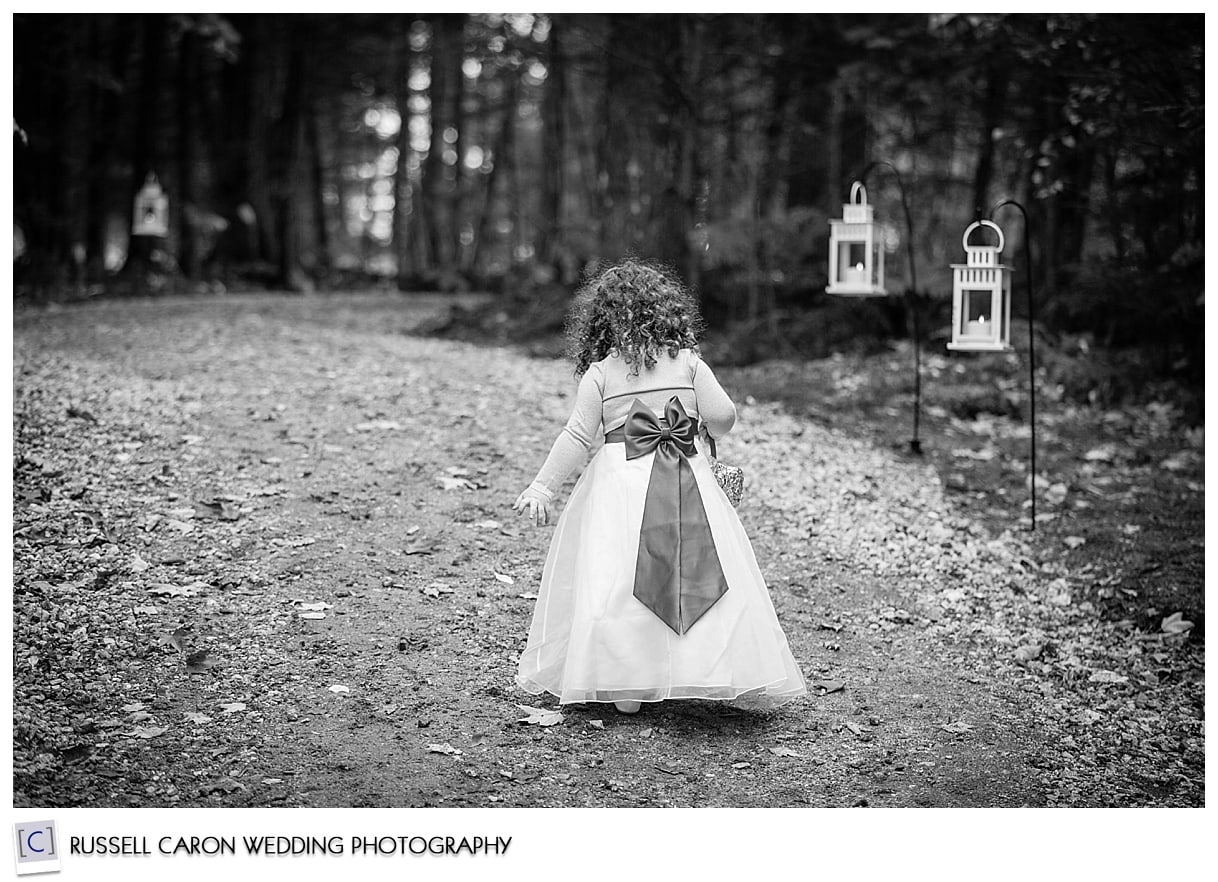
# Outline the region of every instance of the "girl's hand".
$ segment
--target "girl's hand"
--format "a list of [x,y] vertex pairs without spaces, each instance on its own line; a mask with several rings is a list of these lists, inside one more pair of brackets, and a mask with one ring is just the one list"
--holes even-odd
[[546,525],[549,519],[549,499],[543,494],[530,488],[522,492],[518,497],[513,506],[514,510],[523,513],[527,508],[530,518],[535,526]]

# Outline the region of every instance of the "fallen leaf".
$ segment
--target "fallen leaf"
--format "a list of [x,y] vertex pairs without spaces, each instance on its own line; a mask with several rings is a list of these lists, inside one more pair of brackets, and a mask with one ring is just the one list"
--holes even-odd
[[428,751],[449,755],[458,756],[462,754],[462,751],[453,747],[447,743],[440,744],[428,744]]
[[1191,450],[1183,450],[1176,453],[1160,462],[1160,467],[1166,470],[1174,472],[1182,471],[1199,462],[1200,458],[1197,453]]
[[973,731],[973,726],[962,721],[958,721],[943,725],[942,724],[939,728],[950,733],[957,734],[964,734]]
[[143,739],[150,739],[161,735],[168,731],[168,727],[153,727],[137,726],[132,732],[122,733],[124,737],[131,737]]
[[751,763],[743,761],[732,763],[731,767],[734,769],[743,769],[751,767]]
[[564,718],[563,714],[559,712],[518,704],[517,707],[526,712],[528,716],[524,718],[520,718],[518,722],[545,727],[552,726],[563,722]]
[[675,762],[661,758],[654,766],[657,770],[664,772],[671,775],[676,775],[682,773],[679,767]]
[[844,681],[836,680],[831,681],[820,681],[813,684],[814,688],[822,690],[822,696],[843,690],[845,685]]
[[243,702],[233,702],[229,703],[221,703],[220,706],[224,714],[230,714],[240,712],[246,710],[247,705]]
[[332,604],[325,602],[313,602],[305,603],[297,602],[298,608],[303,611],[317,611],[334,608]]
[[228,793],[246,789],[243,785],[229,777],[224,777],[204,785],[200,788],[200,792],[204,795],[217,791]]
[[349,693],[350,689],[348,686],[340,684],[336,684],[329,687],[329,691],[336,694],[343,693]]
[[1106,669],[1101,669],[1093,672],[1089,678],[1088,682],[1092,682],[1104,684],[1120,684],[1128,681],[1128,677]]
[[283,779],[277,778],[265,778],[260,782],[264,785],[275,785],[283,783]]
[[469,489],[477,489],[477,485],[465,478],[452,477],[445,475],[441,475],[436,477],[436,479],[444,490]]
[[354,426],[355,431],[361,432],[380,431],[394,431],[402,429],[401,423],[393,420],[381,419],[361,423]]
[[186,586],[180,586],[167,583],[150,583],[147,587],[148,593],[160,596],[183,597],[188,597],[192,596],[192,592],[190,588]]
[[473,526],[478,529],[498,529],[502,526],[501,522],[494,520],[482,520],[474,523]]
[[1183,613],[1177,612],[1161,620],[1161,629],[1164,633],[1171,634],[1180,634],[1185,633],[1194,627],[1194,623],[1183,619]]
[[211,722],[212,718],[204,714],[196,712],[190,712],[183,714],[184,721],[198,725],[202,725]]
[[538,594],[534,593],[522,593],[517,596],[522,599],[538,599]]
[[327,618],[325,612],[303,612],[299,614],[299,619],[310,620],[319,620]]
[[194,514],[199,517],[209,518],[227,521],[234,521],[240,519],[240,512],[239,507],[228,501],[214,499],[210,500],[197,500],[194,504]]
[[1025,662],[1034,660],[1040,657],[1043,649],[1042,645],[1038,644],[1026,644],[1017,648],[1014,653],[1015,657],[1018,661]]
[[588,725],[593,728],[601,730],[604,730],[605,726],[603,720],[598,719],[588,720]]
[[1104,462],[1109,463],[1114,460],[1116,453],[1115,445],[1107,444],[1099,447],[1093,448],[1085,453],[1084,460],[1091,462]]
[[124,712],[130,713],[134,713],[145,709],[146,705],[141,702],[136,702],[131,704],[125,705],[121,708]]
[[199,674],[204,673],[214,667],[217,662],[216,658],[206,650],[201,650],[191,654],[185,658],[188,673],[193,674]]
[[641,737],[651,737],[653,733],[653,729],[650,727],[640,730],[639,735]]
[[1068,489],[1066,484],[1062,483],[1053,483],[1044,494],[1044,498],[1050,505],[1060,505],[1066,498],[1068,494]]
[[439,543],[424,536],[420,535],[406,545],[404,551],[406,555],[423,554],[432,554],[440,548]]
[[499,582],[510,585],[514,584],[514,578],[508,575],[502,574],[496,571],[493,571],[494,578]]
[[144,559],[137,553],[129,565],[129,568],[131,572],[136,574],[141,573],[149,569],[152,565]]
[[1068,536],[1063,539],[1063,542],[1071,549],[1075,549],[1085,544],[1087,540],[1083,537],[1077,536]]
[[768,749],[771,753],[777,756],[784,757],[802,758],[802,755],[784,746],[769,747]]
[[848,729],[855,735],[857,736],[862,734],[862,728],[856,724],[850,721],[845,721],[843,725]]
[[151,718],[151,714],[144,711],[138,711],[129,715],[129,722],[134,723],[142,722]]

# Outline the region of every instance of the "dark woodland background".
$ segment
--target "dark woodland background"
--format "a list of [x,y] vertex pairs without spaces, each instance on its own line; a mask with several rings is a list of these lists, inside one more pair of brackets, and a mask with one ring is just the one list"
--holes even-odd
[[[1006,261],[1022,271],[1024,245],[1031,248],[1039,325],[1049,343],[1096,363],[1077,384],[1079,395],[1130,396],[1156,383],[1194,390],[1203,382],[1203,15],[675,15],[402,15],[15,15],[15,289],[18,299],[257,289],[345,290],[390,284],[404,291],[491,291],[504,332],[541,333],[561,325],[565,300],[590,264],[630,253],[667,260],[697,289],[713,332],[729,342],[723,356],[743,363],[776,353],[815,357],[909,333],[911,306],[928,315],[931,341],[947,322],[951,262],[962,260],[960,234],[975,215],[1005,196],[1021,200],[1032,214],[1028,236],[1017,213],[997,218],[1007,231]],[[871,159],[894,163],[909,189],[920,290],[910,291],[896,177],[882,168],[868,176],[869,198],[890,227],[889,290],[895,296],[873,302],[841,301],[825,294],[829,217],[839,217],[852,180]],[[155,242],[130,237],[132,199],[150,171],[171,197],[171,235]],[[1015,314],[1023,313],[1022,274],[1016,276]]]

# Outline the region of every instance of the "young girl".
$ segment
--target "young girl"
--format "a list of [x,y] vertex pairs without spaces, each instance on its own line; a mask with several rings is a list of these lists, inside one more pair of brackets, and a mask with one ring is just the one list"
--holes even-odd
[[677,698],[734,700],[772,707],[806,693],[805,683],[788,647],[748,539],[733,507],[714,478],[699,431],[717,439],[733,428],[735,407],[695,348],[700,322],[693,299],[677,281],[650,265],[628,259],[600,273],[580,291],[568,330],[579,383],[574,410],[536,477],[513,505],[539,525],[547,524],[554,495],[601,434],[605,441],[577,482],[552,537],[526,648],[519,662],[518,684],[531,694],[549,692],[566,702],[613,702],[620,712],[636,713],[642,703]]

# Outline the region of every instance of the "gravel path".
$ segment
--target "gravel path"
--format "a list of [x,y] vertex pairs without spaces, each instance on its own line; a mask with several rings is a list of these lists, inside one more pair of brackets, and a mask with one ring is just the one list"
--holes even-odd
[[[509,510],[567,416],[574,387],[568,364],[409,335],[443,300],[370,294],[103,303],[15,317],[15,799],[18,805],[606,806],[631,805],[816,806],[1200,804],[1201,711],[1187,696],[1150,723],[1137,702],[1162,654],[1187,651],[1162,639],[1137,641],[1070,601],[1070,576],[1038,566],[1016,536],[993,537],[949,509],[934,471],[762,404],[742,404],[739,425],[720,453],[746,469],[750,490],[741,511],[796,657],[818,694],[766,714],[695,702],[670,702],[630,718],[596,706],[567,708],[556,726],[525,725],[518,704],[537,704],[512,684],[551,530],[529,528]],[[1120,723],[1098,748],[1085,740]]]

